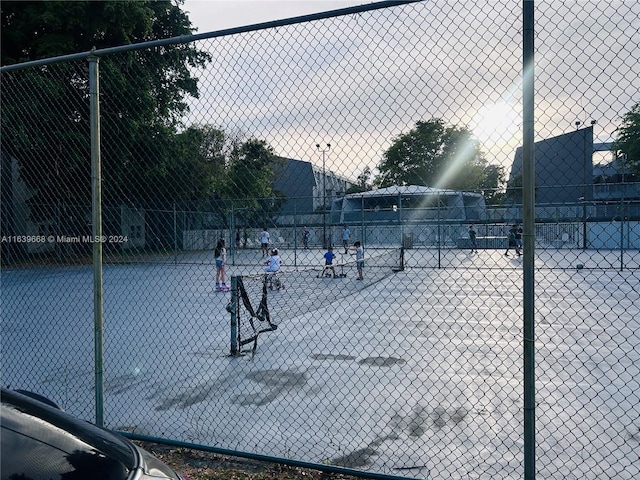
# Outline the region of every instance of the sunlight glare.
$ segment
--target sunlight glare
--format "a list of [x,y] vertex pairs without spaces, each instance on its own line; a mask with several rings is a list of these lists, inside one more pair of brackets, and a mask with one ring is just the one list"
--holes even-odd
[[481,107],[473,118],[471,127],[473,133],[476,138],[486,145],[506,144],[510,142],[519,130],[521,123],[521,119],[519,114],[513,106],[506,102],[500,102],[495,104],[485,105]]

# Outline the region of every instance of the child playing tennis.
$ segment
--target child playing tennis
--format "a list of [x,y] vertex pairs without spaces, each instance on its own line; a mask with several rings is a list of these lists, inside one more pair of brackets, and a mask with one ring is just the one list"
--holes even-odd
[[280,267],[282,263],[280,258],[278,254],[278,249],[272,249],[271,254],[269,258],[265,263],[264,272],[267,273],[273,273],[279,271]]
[[324,255],[325,263],[322,272],[318,277],[324,277],[327,272],[331,270],[332,278],[336,277],[335,269],[333,265],[333,261],[336,256],[333,251],[333,247],[329,246],[327,251]]
[[356,261],[356,266],[358,274],[357,280],[363,280],[364,258],[364,250],[360,241],[356,241],[354,244]]
[[285,288],[283,283],[280,280],[276,274],[279,272],[282,262],[278,254],[278,250],[274,248],[271,250],[269,259],[265,263],[264,271],[266,275],[266,281],[269,289],[274,290],[280,290]]
[[226,256],[225,239],[219,239],[214,250],[215,264],[216,262],[215,291],[218,292],[226,292],[231,289],[226,285]]

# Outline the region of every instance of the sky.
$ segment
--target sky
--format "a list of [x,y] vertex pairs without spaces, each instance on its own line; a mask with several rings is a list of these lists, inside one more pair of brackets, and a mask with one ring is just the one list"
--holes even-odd
[[[520,6],[506,0],[459,2],[440,0],[420,4],[303,25],[282,27],[264,33],[236,35],[211,43],[217,62],[203,75],[201,100],[193,106],[195,123],[206,121],[219,114],[224,130],[250,130],[275,148],[277,155],[320,163],[324,161],[315,145],[333,145],[327,156],[328,168],[354,178],[367,166],[374,169],[396,137],[412,128],[419,119],[442,118],[452,125],[469,127],[481,143],[489,162],[505,166],[508,175],[515,150],[521,143],[522,116],[521,68],[522,22]],[[640,99],[639,34],[640,3],[635,0],[585,0],[536,2],[536,141],[573,130],[577,121],[586,127],[595,119],[594,142],[611,142],[623,114]],[[186,0],[184,6],[198,34],[370,3],[360,1],[298,0],[228,1]],[[594,162],[611,160],[602,153]]]
[[182,10],[190,12],[189,17],[194,25],[198,28],[198,33],[203,33],[293,17],[371,3],[361,0],[259,0],[186,0]]

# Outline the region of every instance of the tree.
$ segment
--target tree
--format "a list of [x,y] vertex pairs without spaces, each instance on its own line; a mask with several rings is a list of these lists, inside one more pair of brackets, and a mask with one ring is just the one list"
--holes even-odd
[[622,125],[617,131],[617,137],[614,144],[614,149],[618,155],[623,154],[625,158],[624,165],[627,168],[634,174],[640,174],[640,101],[633,106],[631,110],[624,115]]
[[362,172],[358,175],[356,183],[347,189],[346,194],[357,193],[368,191],[373,188],[372,177],[372,173],[370,167],[367,166]]
[[477,141],[466,127],[448,126],[440,118],[427,121],[418,121],[413,129],[406,133],[399,135],[385,153],[378,167],[379,173],[374,182],[379,188],[395,185],[422,185],[459,190],[492,190],[498,188],[501,177],[494,166],[489,167]]
[[280,208],[285,200],[283,194],[273,188],[274,170],[281,170],[283,166],[276,163],[284,160],[275,155],[272,147],[263,140],[251,138],[244,142],[235,141],[226,164],[226,170],[216,191],[222,198],[228,199],[230,204],[225,209],[238,208],[243,208],[242,217],[252,224],[259,225],[263,222],[265,217],[270,216]]
[[[179,124],[188,107],[184,98],[198,95],[197,80],[191,75],[190,67],[204,65],[211,56],[198,50],[190,43],[122,53],[101,57],[100,64],[103,194],[106,203],[159,201],[171,199],[165,195],[177,188],[176,175],[182,175],[184,139],[177,134]],[[3,74],[3,107],[1,113],[1,131],[4,149],[19,162],[22,178],[34,193],[29,202],[41,208],[31,210],[33,219],[50,218],[53,205],[62,203],[88,205],[91,199],[88,88],[87,65],[85,61],[61,63]],[[4,1],[0,4],[2,33],[1,60],[3,65],[104,48],[190,34],[193,30],[186,14],[179,9],[184,0],[138,1],[90,1],[58,2],[38,1],[24,2]],[[191,191],[176,192],[179,197],[198,197],[208,194],[208,185],[196,184],[189,187]]]
[[[284,159],[276,156],[272,147],[263,140],[252,138],[246,139],[241,132],[231,136],[221,129],[210,125],[190,127],[178,135],[168,137],[165,143],[155,146],[164,153],[163,162],[157,161],[152,174],[156,181],[152,194],[160,199],[165,198],[201,206],[212,212],[218,213],[220,219],[226,219],[233,209],[237,216],[252,224],[262,225],[265,217],[275,214],[285,201],[283,194],[274,189],[274,171],[282,171]],[[155,199],[148,198],[149,203]]]
[[[497,198],[502,197],[502,201],[498,202],[492,202],[493,204],[504,203],[506,202],[510,204],[522,204],[523,200],[523,175],[521,171],[511,177],[508,181],[506,187],[506,191]],[[538,192],[538,188],[536,186],[535,190],[536,194]]]
[[498,205],[503,203],[505,197],[505,193],[501,187],[505,182],[505,171],[503,166],[495,165],[487,165],[484,170],[484,178],[480,186],[485,198],[486,203],[492,205]]

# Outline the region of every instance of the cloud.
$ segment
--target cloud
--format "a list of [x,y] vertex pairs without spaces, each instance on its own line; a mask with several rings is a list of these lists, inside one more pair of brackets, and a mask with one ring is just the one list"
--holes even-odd
[[[191,103],[192,113],[187,122],[206,123],[239,130],[268,141],[279,155],[318,162],[315,143],[332,143],[332,169],[354,176],[367,166],[374,168],[396,136],[411,129],[416,121],[442,117],[448,124],[472,126],[489,106],[505,104],[521,113],[522,29],[521,4],[504,0],[487,2],[424,2],[202,41],[197,46],[212,53],[214,61],[206,71],[197,73],[200,79],[201,99]],[[640,17],[639,2],[547,2],[537,5],[536,72],[536,127],[540,139],[568,131],[576,119],[586,122],[593,117],[604,135],[612,135],[618,120],[637,98],[639,29],[632,23]],[[201,32],[206,30],[205,18],[228,13],[224,22],[240,25],[302,14],[298,7],[318,11],[344,7],[347,2],[202,2],[187,0],[186,11],[200,3],[196,17]],[[509,166],[521,138],[521,123],[503,126],[506,133],[482,140],[488,161]],[[241,16],[235,4],[245,7]]]
[[343,8],[369,3],[364,1],[340,0],[291,0],[287,1],[279,0],[186,0],[182,10],[189,12],[189,17],[194,25],[198,28],[198,33],[203,33],[278,20]]

